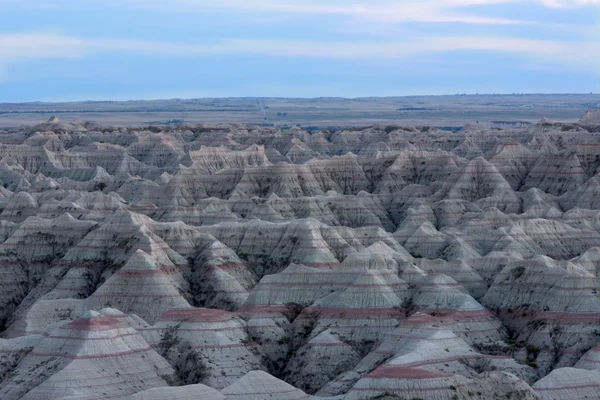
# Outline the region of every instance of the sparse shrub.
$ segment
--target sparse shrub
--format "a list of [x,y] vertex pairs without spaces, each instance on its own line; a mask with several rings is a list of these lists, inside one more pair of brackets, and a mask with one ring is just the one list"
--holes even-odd
[[93,191],[102,191],[107,187],[106,183],[102,182],[98,182],[94,187]]
[[290,340],[289,335],[288,337],[287,335],[277,340],[278,344],[282,345],[290,342]]
[[416,310],[416,305],[415,305],[412,297],[407,297],[403,302],[401,307],[404,311],[405,316],[408,317],[413,314]]
[[526,270],[527,269],[523,266],[518,266],[511,271],[511,276],[513,279],[517,279],[521,278],[524,274]]
[[[168,383],[173,386],[189,385],[201,383],[206,378],[207,367],[199,354],[189,346],[179,346],[189,348],[185,353],[180,355],[174,365],[175,371],[175,377],[167,380]],[[225,374],[224,370],[222,373]]]
[[170,326],[162,333],[161,339],[158,345],[159,353],[165,358],[170,349],[179,344],[181,340],[178,335],[178,330],[182,323],[178,323],[178,324]]
[[526,364],[530,366],[530,367],[537,368],[537,364],[535,360],[526,360]]
[[284,309],[282,313],[290,322],[294,321],[296,318],[305,307],[306,306],[296,303],[292,302],[286,304]]
[[527,347],[527,351],[528,353],[537,354],[540,352],[540,348],[537,346],[528,345]]

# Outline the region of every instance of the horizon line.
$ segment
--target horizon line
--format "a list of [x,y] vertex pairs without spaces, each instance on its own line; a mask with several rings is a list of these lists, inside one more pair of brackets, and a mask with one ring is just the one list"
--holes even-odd
[[143,98],[122,100],[100,99],[72,100],[51,101],[43,100],[37,100],[17,102],[3,101],[0,104],[4,105],[8,104],[12,105],[17,104],[49,104],[72,103],[109,102],[121,103],[119,102],[158,101],[193,100],[224,99],[290,99],[307,100],[330,99],[358,100],[369,99],[383,99],[406,98],[429,97],[456,97],[501,96],[537,96],[541,95],[546,96],[592,96],[596,95],[600,96],[600,92],[591,92],[582,93],[571,92],[559,93],[532,92],[516,93],[478,93],[428,94],[399,95],[393,96],[360,96],[354,97],[334,96],[296,97],[292,96],[288,97],[284,96],[219,96],[185,97],[159,98],[145,99]]

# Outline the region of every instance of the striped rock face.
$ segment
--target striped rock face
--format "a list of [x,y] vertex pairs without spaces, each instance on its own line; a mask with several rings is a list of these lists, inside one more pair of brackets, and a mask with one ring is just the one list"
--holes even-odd
[[[252,370],[265,368],[262,361],[263,355],[259,346],[250,339],[246,322],[236,314],[216,309],[201,309],[189,307],[174,309],[164,314],[156,324],[151,328],[140,330],[140,332],[154,348],[175,364],[179,372],[195,375],[197,371],[202,371],[202,381],[213,387],[220,389],[234,382]],[[196,360],[197,366],[193,365],[187,366],[184,360]],[[168,341],[171,336],[172,342]]]
[[302,400],[310,400],[312,397],[298,389],[262,371],[254,371],[249,373],[230,386],[222,390],[222,392],[228,400],[238,399],[257,400],[267,399]]
[[2,353],[11,355],[16,360],[13,372],[3,384],[0,394],[2,398],[19,398],[35,400],[59,398],[66,396],[81,396],[85,398],[111,398],[135,393],[142,389],[165,386],[164,377],[173,373],[172,367],[152,349],[139,333],[121,320],[91,311],[87,311],[82,318],[74,321],[59,323],[39,335],[31,335],[26,341],[19,338],[2,341]]
[[543,120],[536,124],[500,128],[469,124],[456,133],[430,127],[375,126],[334,130],[310,130],[238,124],[115,128],[77,120],[68,123],[55,118],[37,126],[0,130],[0,400],[310,399],[329,400],[406,399],[591,399],[600,397],[600,146],[596,111],[589,111],[577,125]]
[[163,387],[145,390],[125,398],[127,400],[161,400],[165,399],[176,400],[195,400],[199,399],[206,400],[222,400],[226,398],[220,392],[205,385],[199,384],[177,387]]
[[600,374],[595,371],[582,370],[575,368],[560,368],[554,370],[548,375],[541,379],[533,385],[534,390],[541,395],[542,399],[548,399],[552,400],[556,399],[579,398],[597,398],[600,394]]

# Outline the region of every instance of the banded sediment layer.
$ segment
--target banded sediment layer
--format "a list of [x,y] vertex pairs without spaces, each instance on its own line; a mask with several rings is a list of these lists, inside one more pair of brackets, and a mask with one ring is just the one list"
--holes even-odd
[[195,125],[115,128],[77,120],[65,123],[53,118],[40,125],[0,131],[0,396],[4,399],[307,399],[567,399],[600,397],[600,127],[597,112],[590,111],[577,125],[545,121],[527,127],[499,129],[468,124],[458,133],[428,127],[376,126],[335,131],[238,125]]

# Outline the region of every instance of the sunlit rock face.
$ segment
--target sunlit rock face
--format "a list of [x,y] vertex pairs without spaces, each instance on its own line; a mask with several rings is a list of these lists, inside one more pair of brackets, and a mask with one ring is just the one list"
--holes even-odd
[[0,132],[0,398],[9,400],[176,399],[496,399],[591,399],[600,397],[600,153],[597,110],[588,112],[577,125],[546,121],[522,128],[495,129],[469,124],[457,133],[424,127],[375,126],[361,129],[311,131],[242,125],[112,128],[78,120],[67,122],[54,118],[40,125]]

